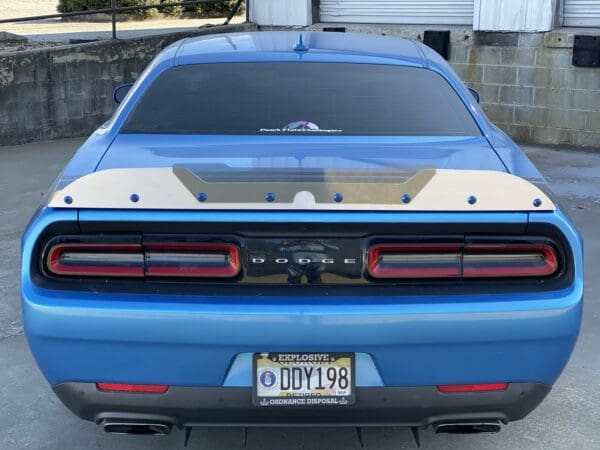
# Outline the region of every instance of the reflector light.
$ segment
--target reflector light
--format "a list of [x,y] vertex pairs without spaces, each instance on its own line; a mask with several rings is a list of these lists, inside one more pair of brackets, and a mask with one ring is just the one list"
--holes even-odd
[[155,385],[133,384],[111,383],[96,383],[97,389],[104,391],[123,392],[151,393],[166,393],[170,386],[164,385]]
[[558,259],[554,248],[547,244],[455,244],[378,244],[369,249],[367,270],[372,277],[383,279],[440,278],[456,277],[469,278],[479,278],[542,277],[554,274],[558,269]]
[[477,392],[482,392],[499,391],[506,390],[508,386],[508,383],[487,383],[483,384],[471,384],[449,385],[441,385],[437,386],[438,391],[444,393],[454,393]]

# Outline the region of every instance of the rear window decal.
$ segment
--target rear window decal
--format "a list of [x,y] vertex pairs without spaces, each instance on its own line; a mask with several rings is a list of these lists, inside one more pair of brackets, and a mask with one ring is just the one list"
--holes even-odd
[[318,131],[320,130],[318,126],[314,123],[309,121],[304,120],[300,120],[300,121],[291,122],[284,126],[284,130],[290,130],[311,131]]
[[293,133],[300,132],[333,133],[341,133],[343,130],[335,129],[322,129],[316,124],[312,122],[304,120],[297,121],[291,122],[280,128],[261,128],[259,132],[274,133]]

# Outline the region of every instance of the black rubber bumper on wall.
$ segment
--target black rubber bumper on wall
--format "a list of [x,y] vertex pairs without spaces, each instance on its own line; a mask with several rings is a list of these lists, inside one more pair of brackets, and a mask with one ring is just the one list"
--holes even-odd
[[550,391],[551,387],[537,383],[512,383],[505,391],[474,393],[462,393],[442,394],[434,387],[365,387],[356,389],[356,404],[349,406],[315,407],[256,407],[252,405],[252,392],[251,388],[221,387],[171,387],[165,394],[107,392],[98,390],[94,383],[62,383],[53,388],[55,393],[72,412],[83,419],[98,422],[108,419],[121,419],[158,421],[178,426],[358,426],[425,426],[443,422],[466,420],[498,420],[504,423],[522,419],[538,406]]

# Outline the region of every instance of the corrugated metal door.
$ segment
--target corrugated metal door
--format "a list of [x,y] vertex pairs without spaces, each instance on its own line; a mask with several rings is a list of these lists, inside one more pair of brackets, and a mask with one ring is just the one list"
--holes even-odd
[[312,23],[312,5],[311,0],[254,0],[249,3],[250,20],[257,25],[274,26],[305,26]]
[[404,24],[447,24],[472,25],[473,21],[474,0],[320,0],[320,21],[325,22],[393,23]]
[[564,26],[585,26],[600,27],[600,0],[565,0],[563,18],[564,16]]
[[507,31],[540,32],[551,31],[553,28],[555,0],[527,0],[523,1],[505,0],[475,0],[474,29],[482,31]]

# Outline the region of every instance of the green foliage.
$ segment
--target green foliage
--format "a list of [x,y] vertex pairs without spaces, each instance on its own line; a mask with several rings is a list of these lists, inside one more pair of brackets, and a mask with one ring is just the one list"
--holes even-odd
[[[184,10],[182,6],[167,6],[169,7],[164,7],[159,10],[161,12],[166,15],[173,16],[180,16],[183,12]],[[183,0],[161,0],[160,3],[174,3],[180,1],[185,1]]]
[[[184,7],[178,6],[161,8],[159,11],[167,15],[178,16],[185,12],[188,13],[196,14],[202,17],[222,17],[227,16],[234,6],[237,0],[225,0],[217,2],[210,2]],[[60,0],[57,9],[60,13],[68,12],[92,10],[110,8],[111,4],[111,0]],[[117,6],[121,7],[141,5],[150,5],[162,3],[173,3],[178,0],[117,0]],[[150,9],[141,11],[135,11],[127,13],[137,18],[144,19],[152,16],[157,13],[158,9]],[[239,11],[243,11],[243,4]]]
[[[58,12],[67,12],[93,10],[99,9],[110,8],[111,4],[111,0],[59,0],[59,4],[57,8]],[[162,0],[117,0],[117,6],[120,7],[147,5],[159,4]],[[134,11],[126,13],[141,19],[150,17],[158,12],[156,9],[147,9],[149,10]]]
[[110,0],[60,0],[58,5],[57,10],[62,13],[66,12],[70,12],[90,10],[100,9],[110,7]]
[[[203,17],[208,17],[212,18],[217,17],[226,17],[236,4],[236,0],[225,0],[218,2],[209,2],[196,5],[188,7],[190,11],[194,12]],[[239,11],[243,10],[244,5],[243,4]]]

